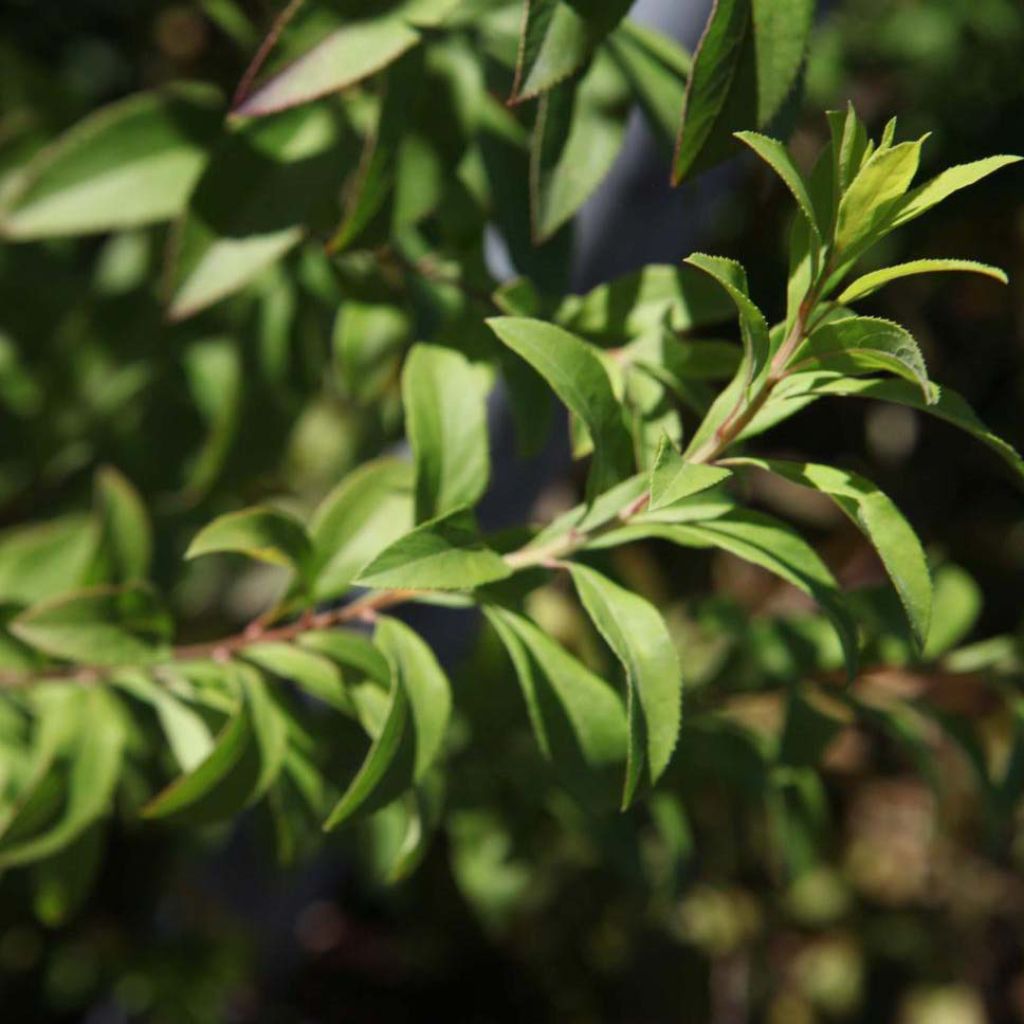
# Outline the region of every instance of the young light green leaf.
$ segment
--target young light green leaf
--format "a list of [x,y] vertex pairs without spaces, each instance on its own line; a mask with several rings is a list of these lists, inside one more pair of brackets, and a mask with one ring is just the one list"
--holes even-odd
[[595,446],[593,463],[588,480],[588,497],[592,498],[630,475],[632,468],[631,441],[605,367],[590,347],[579,339],[554,325],[527,318],[500,317],[488,319],[487,323],[503,343],[523,358],[541,374],[563,402],[585,425]]
[[842,371],[853,375],[884,369],[919,385],[927,402],[935,401],[935,388],[929,380],[925,363],[915,340],[902,325],[881,318],[849,316],[827,322],[815,330],[793,356],[793,364],[809,370],[821,369]]
[[475,505],[486,489],[490,471],[486,397],[489,386],[486,372],[480,366],[473,366],[458,350],[419,342],[409,353],[402,374],[402,389],[406,418],[406,431],[413,454],[415,473],[416,519],[421,522],[445,515],[457,509]]
[[928,634],[932,605],[932,584],[927,559],[915,532],[891,500],[868,480],[848,471],[825,465],[753,458],[732,459],[729,464],[756,466],[793,482],[826,493],[863,533],[875,548],[902,602],[915,635],[922,645]]
[[507,577],[512,572],[502,558],[482,542],[472,513],[463,509],[423,524],[394,542],[371,561],[355,581],[360,585],[378,589],[466,590]]
[[0,534],[0,602],[29,604],[65,593],[70,589],[85,585],[95,558],[98,539],[94,520],[91,516],[72,514],[46,522],[12,528]]
[[311,222],[321,216],[335,223],[337,199],[352,142],[333,104],[327,102],[306,106],[269,119],[246,122],[237,127],[214,152],[193,193],[172,248],[171,298],[167,315],[173,320],[185,319],[241,289],[303,240]]
[[919,166],[921,149],[924,139],[902,143],[890,148],[877,150],[858,171],[840,200],[836,222],[835,243],[840,254],[881,234],[891,226],[893,213],[910,186]]
[[1023,158],[1015,155],[997,155],[947,169],[907,194],[898,204],[894,212],[893,226],[897,227],[916,218],[961,189],[967,188],[1003,167],[1019,162]]
[[218,93],[207,86],[192,83],[138,95],[113,104],[84,119],[34,161],[15,182],[0,211],[0,236],[20,240],[121,230],[172,219],[181,211],[207,159],[207,152],[221,129],[222,103]]
[[256,560],[294,569],[301,577],[308,572],[312,558],[311,541],[304,527],[297,519],[276,509],[262,505],[221,516],[202,529],[192,541],[184,556],[189,559],[213,553],[239,553]]
[[73,749],[64,805],[57,821],[40,834],[9,844],[0,844],[0,870],[25,864],[51,856],[68,846],[108,812],[120,774],[123,753],[127,736],[121,707],[109,691],[101,687],[89,691],[82,700],[75,745]]
[[530,178],[532,234],[536,243],[540,244],[550,239],[569,221],[605,178],[621,148],[629,106],[629,90],[625,79],[610,57],[598,54],[583,77],[563,82],[551,88],[540,98],[532,136]]
[[95,483],[97,511],[102,536],[101,545],[110,563],[111,576],[114,582],[125,583],[145,579],[148,575],[152,552],[151,525],[144,505],[138,493],[128,480],[118,470],[108,466],[97,471]]
[[660,32],[626,18],[608,37],[607,46],[610,53],[627,79],[635,98],[640,105],[658,139],[671,148],[675,140],[684,100],[686,84],[692,65],[692,59],[674,40]]
[[568,755],[568,748],[574,744],[585,763],[593,767],[620,762],[624,759],[627,745],[627,727],[621,699],[610,686],[591,672],[532,622],[519,614],[494,606],[483,609],[509,653],[522,689],[538,744],[545,756],[557,762]]
[[629,687],[627,707],[629,738],[623,809],[630,805],[645,775],[652,785],[663,774],[673,755],[680,727],[683,691],[681,668],[669,632],[659,612],[645,600],[584,565],[573,563],[569,568],[578,594],[591,619],[625,669]]
[[722,467],[686,462],[670,442],[663,440],[650,476],[650,498],[648,510],[653,512],[689,498],[719,484],[731,475],[731,470]]
[[391,543],[413,528],[413,469],[408,463],[395,459],[382,459],[366,463],[351,473],[325,498],[312,517],[310,527],[313,549],[314,594],[322,601],[344,593],[361,570]]
[[630,0],[607,0],[586,10],[568,0],[527,0],[518,55],[512,102],[519,102],[536,97],[562,82],[584,65],[596,47],[624,16],[630,6]]
[[872,294],[890,282],[904,277],[927,273],[960,271],[975,273],[993,278],[1004,284],[1009,283],[1005,272],[999,268],[971,260],[955,259],[919,259],[879,269],[861,276],[846,287],[836,300],[839,306],[844,306]]
[[386,13],[380,17],[348,23],[330,33],[311,49],[248,95],[235,109],[235,114],[245,117],[259,117],[302,104],[348,87],[386,67],[420,42],[421,34],[397,13]]
[[793,195],[802,213],[816,236],[820,238],[822,233],[818,223],[813,203],[803,176],[792,160],[785,146],[775,139],[750,131],[735,132],[736,137],[750,148],[766,163],[773,169]]
[[105,586],[75,592],[32,606],[9,623],[10,632],[29,646],[51,656],[90,665],[140,664],[157,659],[165,653],[171,630],[170,620],[151,589],[140,583],[122,586]]
[[552,318],[565,329],[606,343],[621,344],[624,338],[634,338],[665,326],[680,332],[723,322],[733,315],[734,307],[727,294],[705,274],[685,266],[653,264],[599,286],[584,295],[572,295],[563,300]]

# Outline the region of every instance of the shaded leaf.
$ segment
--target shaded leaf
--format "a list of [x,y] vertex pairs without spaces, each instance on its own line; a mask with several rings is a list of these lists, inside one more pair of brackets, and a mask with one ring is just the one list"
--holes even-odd
[[104,467],[97,472],[95,480],[97,512],[101,533],[101,543],[111,563],[111,574],[114,582],[130,582],[144,579],[148,576],[152,553],[151,525],[144,505],[137,491],[121,473],[112,467]]

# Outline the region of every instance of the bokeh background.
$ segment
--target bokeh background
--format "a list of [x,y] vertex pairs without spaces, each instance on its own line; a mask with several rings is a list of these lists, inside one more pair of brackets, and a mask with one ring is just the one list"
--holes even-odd
[[[74,919],[56,928],[39,923],[22,880],[0,881],[0,1016],[9,1021],[328,1021],[789,1022],[897,1020],[909,1024],[1024,1021],[1024,829],[1012,803],[994,829],[981,818],[968,757],[945,735],[921,726],[930,775],[886,730],[855,729],[830,751],[824,775],[829,827],[811,869],[790,883],[758,806],[756,757],[740,738],[721,765],[723,737],[683,736],[688,819],[655,804],[644,822],[581,821],[577,807],[551,799],[538,808],[520,791],[540,782],[517,759],[514,738],[490,725],[495,701],[520,722],[507,667],[473,621],[450,613],[425,624],[448,659],[475,731],[452,802],[461,809],[413,879],[391,888],[375,880],[371,854],[347,836],[282,869],[261,820],[244,820],[234,832],[187,838],[143,828],[115,830],[104,853],[97,887]],[[211,324],[166,325],[152,278],[163,241],[154,232],[93,241],[0,248],[0,527],[52,516],[82,500],[95,464],[114,462],[153,500],[170,536],[185,536],[233,494],[256,498],[273,489],[314,492],[397,438],[397,408],[324,398],[313,360],[302,358],[330,328],[330,310],[300,296],[284,342],[260,320],[238,322],[249,384],[230,430],[222,424],[228,397],[203,395],[203,365],[218,358]],[[823,111],[851,100],[875,132],[895,113],[905,137],[931,131],[924,170],[1024,148],[1024,10],[1018,0],[834,0],[821,10],[792,144],[806,159],[823,140]],[[772,436],[773,451],[850,464],[878,482],[906,513],[945,572],[950,646],[1002,637],[1007,687],[1021,683],[1012,652],[1023,625],[1024,505],[1005,475],[967,439],[907,411],[841,402],[814,406]],[[115,0],[4,0],[0,13],[0,173],[100,104],[166,80],[198,76],[232,90],[255,43],[216,0],[158,3]],[[953,382],[999,435],[1024,445],[1024,179],[1011,170],[960,196],[889,241],[886,258],[962,255],[1006,267],[1012,285],[945,275],[912,279],[873,297],[870,310],[910,325],[937,379]],[[670,192],[665,156],[637,119],[615,173],[585,210],[574,241],[573,283],[580,289],[653,260],[674,260],[699,247],[743,259],[759,301],[784,294],[787,198],[764,170],[741,160]],[[627,571],[657,593],[692,637],[696,683],[732,693],[738,714],[755,723],[779,710],[759,689],[768,667],[743,646],[792,596],[739,563],[689,554],[658,563],[639,555]],[[1000,730],[987,687],[969,673],[923,675],[894,667],[869,681],[878,692],[928,696],[942,712]],[[851,587],[873,582],[878,572],[854,537],[816,504],[787,491],[756,496],[797,518]],[[498,448],[499,474],[521,507],[557,503],[571,477],[564,440],[554,437],[544,457],[525,464]],[[197,619],[243,617],[263,599],[258,577],[232,589],[195,577],[178,600]],[[635,15],[693,44],[707,11],[703,1],[639,2]],[[590,642],[568,606],[552,600],[546,625],[579,649]],[[200,498],[181,506],[161,499],[169,479],[188,479]],[[241,4],[257,25],[270,23],[270,0]],[[509,272],[506,254],[489,253],[495,274]],[[474,721],[473,700],[492,702],[491,714]],[[157,552],[170,579],[176,546]],[[286,384],[266,368],[287,359]],[[504,410],[495,404],[495,437],[503,437]],[[491,498],[498,520],[509,503]]]

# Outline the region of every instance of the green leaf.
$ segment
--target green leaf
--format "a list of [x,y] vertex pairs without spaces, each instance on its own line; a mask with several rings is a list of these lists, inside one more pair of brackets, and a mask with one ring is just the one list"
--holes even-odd
[[360,585],[378,589],[401,589],[466,590],[507,577],[512,572],[502,558],[484,544],[479,535],[474,517],[468,510],[458,510],[444,517],[425,523],[394,542],[377,556],[362,572],[356,582]]
[[653,512],[689,498],[719,484],[732,474],[727,468],[686,462],[671,443],[663,439],[650,479],[650,501],[647,509]]
[[662,539],[681,546],[699,548],[719,548],[763,568],[785,580],[813,598],[831,622],[842,645],[848,673],[851,678],[855,675],[858,655],[857,630],[844,604],[835,579],[815,551],[797,534],[786,525],[766,515],[750,510],[736,509],[704,522],[680,524],[640,521],[603,535],[594,547],[610,547],[647,538]]
[[111,562],[111,575],[114,582],[131,582],[144,579],[148,576],[152,554],[151,525],[144,505],[138,493],[128,480],[117,470],[108,466],[97,471],[95,483],[97,511],[101,532],[101,543]]
[[997,155],[947,169],[909,193],[899,202],[894,212],[893,226],[897,227],[918,217],[959,190],[969,187],[1003,167],[1019,162],[1023,158],[1015,155]]
[[568,296],[558,307],[553,318],[559,325],[578,334],[619,345],[627,338],[634,338],[665,326],[679,332],[723,322],[733,314],[734,307],[727,294],[706,275],[688,267],[652,264],[595,288],[586,294]]
[[716,0],[696,51],[692,71],[687,87],[682,121],[673,166],[673,182],[678,185],[687,175],[715,164],[735,150],[732,133],[738,129],[763,128],[772,123],[793,91],[801,73],[814,12],[814,0]]
[[730,464],[756,466],[798,484],[826,493],[863,533],[876,549],[899,595],[917,640],[923,644],[928,634],[932,605],[932,584],[926,556],[914,531],[891,500],[870,481],[851,472],[824,465],[752,458],[730,459]]
[[390,672],[386,659],[367,636],[348,630],[331,630],[304,633],[299,639],[299,644],[325,655],[341,665],[353,668],[367,677],[385,686],[390,684]]
[[207,159],[207,149],[218,135],[223,114],[220,95],[208,86],[188,83],[123,99],[87,117],[39,155],[16,179],[0,210],[0,236],[20,240],[121,230],[169,220],[181,212]]
[[312,222],[334,223],[350,140],[333,104],[320,102],[271,118],[239,124],[213,154],[192,195],[172,249],[171,298],[167,315],[173,320],[182,320],[240,290],[302,241]]
[[106,586],[75,592],[34,605],[9,623],[11,633],[28,645],[51,656],[90,665],[111,665],[141,663],[157,659],[165,654],[172,624],[152,591],[146,586],[136,584],[123,586]]
[[80,704],[78,726],[66,787],[66,796],[57,821],[39,834],[18,842],[0,845],[0,870],[22,865],[54,855],[75,841],[91,826],[108,812],[120,774],[126,738],[125,726],[120,706],[108,690],[97,687],[86,694]]
[[347,712],[354,710],[351,699],[347,694],[342,674],[333,662],[317,653],[289,643],[264,642],[247,645],[242,652],[244,659],[281,678],[291,680],[302,690],[331,706]]
[[577,4],[562,0],[526,0],[526,9],[519,48],[512,102],[518,102],[533,98],[551,89],[566,79],[585,64],[596,47],[625,15],[630,6],[630,0],[607,0],[599,5],[591,5],[586,14]]
[[570,565],[570,572],[581,600],[594,624],[623,665],[629,686],[627,708],[629,739],[623,809],[630,805],[645,774],[652,785],[663,774],[673,755],[680,727],[683,691],[682,676],[676,652],[662,616],[651,604],[586,566],[575,563]]
[[312,517],[310,528],[313,550],[314,595],[321,600],[336,597],[346,591],[363,568],[387,547],[413,527],[412,466],[395,458],[367,462],[351,473],[325,498]]
[[836,370],[853,375],[880,370],[884,370],[917,384],[928,402],[935,401],[935,388],[929,380],[923,357],[912,335],[899,324],[881,318],[849,316],[827,322],[816,329],[792,357],[792,364],[811,370],[817,369]]
[[557,84],[540,98],[532,136],[530,179],[532,235],[537,244],[550,240],[572,218],[605,178],[621,149],[629,106],[629,93],[626,81],[611,58],[598,54],[584,76]]
[[488,319],[487,323],[503,343],[523,358],[544,377],[563,403],[583,422],[596,446],[587,486],[588,497],[592,498],[630,475],[632,470],[631,441],[605,367],[592,349],[578,338],[553,325],[527,318],[500,317]]
[[928,273],[961,271],[975,273],[987,276],[1006,284],[1008,280],[1006,273],[999,268],[970,260],[956,259],[919,259],[872,271],[858,278],[845,288],[836,300],[838,305],[844,306],[872,294],[890,282],[904,277]]
[[238,553],[259,561],[293,569],[301,576],[307,572],[312,558],[311,541],[303,525],[293,517],[273,508],[258,506],[221,516],[200,531],[187,549],[185,557],[189,559],[215,553]]
[[29,604],[62,594],[71,589],[85,584],[96,554],[97,538],[95,521],[89,516],[69,515],[48,522],[13,528],[0,535],[0,600],[21,604]]
[[246,97],[235,109],[235,114],[245,117],[259,117],[302,104],[349,87],[388,66],[420,41],[420,33],[404,19],[391,12],[380,17],[346,24],[330,33],[313,47]]
[[699,253],[695,253],[686,258],[685,262],[708,274],[725,290],[738,311],[744,348],[749,364],[749,374],[752,380],[757,375],[767,359],[770,347],[768,326],[763,314],[749,297],[746,273],[742,265],[733,260]]
[[892,217],[918,170],[923,139],[875,151],[856,174],[840,200],[837,216],[835,235],[835,247],[842,253],[881,236],[892,225]]
[[751,131],[735,132],[736,137],[750,148],[766,163],[773,169],[794,196],[800,209],[816,236],[820,238],[822,233],[818,223],[813,203],[803,176],[792,160],[785,146],[775,139]]
[[608,36],[607,45],[609,52],[627,79],[633,93],[659,140],[670,148],[674,145],[684,101],[686,84],[692,65],[691,57],[674,40],[660,32],[626,19]]
[[406,417],[406,431],[412,449],[415,471],[416,519],[421,522],[442,516],[457,509],[475,505],[487,488],[490,470],[486,398],[489,387],[488,375],[481,367],[472,365],[459,351],[441,346],[419,343],[412,348],[406,361],[402,376],[402,391]]
[[621,762],[626,755],[627,727],[621,699],[610,686],[591,672],[532,622],[519,614],[494,606],[485,606],[484,611],[507,649],[519,680],[538,744],[545,756],[557,762],[570,757],[572,748],[587,765],[594,767]]
[[57,928],[67,923],[86,901],[92,890],[101,865],[104,843],[103,829],[97,824],[93,824],[84,830],[78,837],[55,854],[32,866],[33,908],[38,919],[49,928]]

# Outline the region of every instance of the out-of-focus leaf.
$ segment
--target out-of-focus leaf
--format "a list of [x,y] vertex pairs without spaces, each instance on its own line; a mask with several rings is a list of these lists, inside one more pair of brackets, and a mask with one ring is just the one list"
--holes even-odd
[[448,515],[425,523],[394,542],[377,556],[362,572],[356,582],[361,585],[378,589],[414,589],[460,590],[469,589],[507,577],[512,572],[502,558],[482,542],[473,515],[466,510],[458,510]]
[[776,118],[798,81],[815,12],[813,0],[716,0],[696,52],[686,92],[683,116],[673,167],[673,180],[677,184],[692,173],[712,165],[734,151],[734,130],[767,127]]
[[85,583],[95,555],[98,539],[94,521],[89,516],[69,515],[46,523],[14,528],[0,534],[0,600],[20,604],[29,604],[62,594]]
[[278,677],[292,681],[302,690],[331,706],[347,712],[352,711],[352,703],[347,694],[342,674],[333,662],[321,655],[293,644],[274,642],[262,642],[245,646],[243,653],[245,659]]
[[206,162],[207,151],[219,133],[223,113],[220,95],[208,86],[195,83],[174,86],[122,100],[84,119],[27,167],[0,210],[0,236],[20,240],[120,230],[172,219],[181,211]]
[[362,402],[369,402],[376,399],[396,373],[396,362],[402,347],[409,337],[411,327],[408,318],[401,309],[387,303],[365,303],[349,299],[339,310],[333,333],[333,346],[341,384],[347,394]]
[[79,838],[86,830],[107,813],[119,778],[126,735],[121,707],[108,690],[97,688],[90,691],[81,702],[76,744],[72,752],[64,804],[55,822],[39,834],[16,843],[0,845],[0,869],[14,867],[52,856]]
[[594,624],[625,668],[629,688],[627,710],[629,737],[623,807],[629,807],[644,777],[652,784],[665,772],[675,749],[681,721],[683,690],[682,673],[671,637],[660,613],[647,601],[584,565],[573,563],[569,569],[581,600]]
[[960,271],[975,273],[987,276],[1006,284],[1008,280],[1006,273],[1000,268],[969,260],[953,259],[920,259],[883,268],[868,273],[858,278],[845,288],[835,301],[842,307],[872,294],[890,282],[904,277],[927,273]]
[[802,369],[816,369],[837,370],[854,375],[884,370],[917,384],[929,405],[936,400],[935,388],[929,380],[926,366],[916,342],[907,330],[897,323],[879,318],[850,316],[828,322],[815,330],[793,355],[793,364],[799,364]]
[[824,465],[752,458],[729,460],[739,464],[759,467],[800,485],[818,490],[828,495],[863,533],[876,549],[903,604],[915,636],[922,645],[928,634],[932,608],[932,583],[926,556],[914,531],[891,500],[869,481],[851,472]]
[[527,0],[517,62],[513,100],[517,102],[535,97],[555,87],[584,65],[596,47],[625,15],[630,6],[630,0],[606,0],[585,10],[579,5],[563,0]]
[[352,667],[367,677],[384,686],[388,686],[390,681],[390,671],[386,660],[380,651],[368,637],[350,630],[324,630],[304,633],[299,639],[299,644],[324,655],[344,666]]
[[135,584],[118,587],[107,586],[74,592],[30,607],[9,624],[10,631],[28,645],[51,656],[91,665],[137,664],[156,659],[165,653],[171,630],[171,621],[151,589],[143,585]]
[[391,458],[365,464],[347,476],[323,501],[314,514],[310,527],[314,553],[314,591],[319,600],[334,597],[344,592],[364,567],[393,542],[406,534],[413,527],[412,466]]
[[296,519],[276,509],[258,506],[221,516],[202,529],[192,541],[186,553],[186,558],[194,558],[213,553],[238,553],[253,559],[293,569],[301,577],[308,572],[312,558],[312,544],[304,526]]
[[145,579],[148,575],[152,552],[151,526],[145,507],[137,491],[121,473],[112,467],[104,467],[97,473],[95,482],[97,514],[100,525],[102,547],[111,564],[112,582],[131,582]]
[[523,358],[541,374],[564,403],[585,425],[595,445],[594,458],[588,481],[588,497],[592,498],[630,475],[632,468],[631,441],[607,373],[598,356],[582,341],[558,327],[528,318],[499,317],[488,320],[488,324],[503,343]]
[[37,918],[48,927],[58,927],[68,922],[88,898],[100,866],[103,849],[103,832],[101,826],[93,824],[59,852],[32,866],[33,905]]
[[457,509],[475,505],[486,489],[490,472],[486,398],[489,383],[485,371],[472,365],[458,350],[420,343],[413,347],[406,361],[402,377],[403,404],[405,408],[407,437],[412,448],[415,470],[416,520],[421,522],[445,515]]
[[548,90],[540,99],[532,137],[530,182],[532,233],[538,244],[552,238],[575,214],[597,188],[610,169],[622,145],[629,104],[629,93],[626,81],[610,57],[598,55],[582,78],[565,81]]
[[333,104],[320,102],[270,118],[240,124],[214,152],[192,195],[173,246],[172,293],[168,313],[172,320],[182,320],[239,290],[302,241],[312,221],[336,219],[336,201],[347,166],[348,137]]
[[930,629],[922,652],[925,659],[931,661],[945,654],[967,639],[977,622],[983,608],[983,595],[980,587],[964,570],[954,565],[939,566],[935,574],[933,608]]
[[399,14],[390,12],[379,17],[345,24],[330,33],[304,54],[243,99],[234,112],[244,117],[260,117],[303,104],[346,88],[385,68],[420,41],[420,33]]
[[731,475],[731,471],[726,468],[686,462],[669,441],[663,441],[650,477],[650,500],[647,507],[653,512],[689,498],[719,484]]

